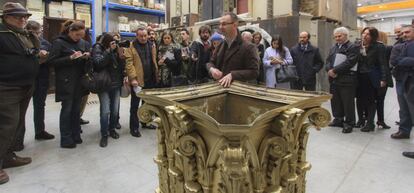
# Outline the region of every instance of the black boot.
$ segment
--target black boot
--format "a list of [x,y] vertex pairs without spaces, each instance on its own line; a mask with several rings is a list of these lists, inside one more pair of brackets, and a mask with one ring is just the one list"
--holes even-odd
[[114,130],[110,130],[112,131],[109,131],[109,135],[114,139],[118,139],[119,138],[119,134]]
[[390,129],[391,127],[387,125],[384,121],[377,121],[377,126],[382,128],[385,129]]
[[342,133],[346,134],[351,133],[352,133],[353,129],[353,126],[349,124],[345,123],[344,122],[343,127]]
[[372,123],[367,123],[362,129],[361,127],[361,132],[367,132],[374,131],[375,127],[376,126]]
[[359,119],[357,123],[355,125],[356,128],[363,128],[366,124],[366,119]]
[[104,147],[103,148],[107,146],[108,140],[108,136],[103,136],[100,140],[100,144],[99,142],[100,147]]

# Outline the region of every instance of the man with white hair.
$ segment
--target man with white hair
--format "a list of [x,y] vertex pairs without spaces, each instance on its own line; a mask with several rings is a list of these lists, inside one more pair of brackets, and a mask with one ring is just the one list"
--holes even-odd
[[334,30],[334,36],[336,43],[330,50],[329,54],[326,60],[326,69],[329,76],[330,88],[330,92],[332,95],[331,104],[332,112],[334,119],[329,126],[336,127],[343,127],[342,133],[351,133],[355,122],[355,102],[354,100],[356,92],[357,76],[356,67],[359,51],[359,47],[355,44],[351,43],[348,39],[349,30],[344,27],[339,27]]
[[248,31],[244,31],[243,33],[242,31],[241,37],[242,35],[242,39],[246,42],[252,43],[253,38],[252,33]]

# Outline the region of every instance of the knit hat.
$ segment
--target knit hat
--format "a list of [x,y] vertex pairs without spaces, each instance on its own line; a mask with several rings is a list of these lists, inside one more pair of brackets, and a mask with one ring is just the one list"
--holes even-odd
[[224,39],[222,35],[216,32],[211,36],[210,40],[213,41],[223,41]]
[[20,4],[21,3],[8,2],[3,5],[3,11],[2,15],[0,15],[2,18],[5,15],[25,15],[30,16],[33,14],[29,13],[28,13],[27,9]]

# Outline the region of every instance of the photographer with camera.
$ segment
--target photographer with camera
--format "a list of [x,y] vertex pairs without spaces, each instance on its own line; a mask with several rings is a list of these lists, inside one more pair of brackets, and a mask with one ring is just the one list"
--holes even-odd
[[0,16],[2,20],[0,24],[0,59],[1,63],[0,74],[0,162],[0,185],[9,181],[9,177],[3,169],[13,167],[22,166],[31,163],[31,158],[26,158],[20,157],[15,154],[16,136],[25,126],[25,116],[28,105],[32,95],[33,85],[39,66],[38,56],[40,45],[38,38],[32,33],[30,33],[24,29],[28,19],[32,14],[28,13],[26,9],[21,4],[17,3],[8,2],[3,5],[3,11]]
[[124,54],[118,50],[121,50],[120,46],[129,46],[128,44],[122,43],[114,39],[115,34],[111,33],[105,33],[97,43],[93,46],[92,53],[92,59],[94,70],[99,71],[106,70],[110,76],[111,82],[110,87],[101,92],[98,93],[100,104],[100,121],[101,139],[99,143],[100,147],[106,147],[108,142],[108,135],[114,139],[119,139],[119,134],[115,131],[116,125],[118,121],[120,97],[120,90],[123,83],[124,71],[125,66],[125,62],[122,58]]
[[69,20],[63,24],[63,28],[61,34],[52,44],[49,60],[52,65],[54,65],[56,77],[56,90],[55,94],[57,102],[62,102],[62,106],[60,114],[60,129],[61,141],[60,146],[63,148],[75,148],[77,144],[81,144],[82,140],[80,134],[80,115],[81,99],[87,91],[83,90],[81,84],[81,77],[85,72],[85,68],[90,57],[90,44],[82,39],[85,35],[85,25],[81,22]]

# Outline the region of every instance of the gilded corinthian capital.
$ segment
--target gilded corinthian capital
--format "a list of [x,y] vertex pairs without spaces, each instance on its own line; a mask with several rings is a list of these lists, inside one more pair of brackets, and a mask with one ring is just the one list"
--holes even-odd
[[170,89],[161,89],[145,90],[138,94],[145,102],[138,114],[142,121],[156,125],[158,152],[154,159],[159,171],[159,186],[156,191],[160,193],[305,193],[306,173],[312,167],[306,160],[306,147],[309,136],[308,130],[311,126],[319,129],[326,126],[331,118],[329,112],[319,106],[324,102],[330,99],[330,95],[320,92],[306,92],[272,89],[242,83],[234,82],[230,88],[224,88],[214,83],[204,84],[193,87],[178,87]]

